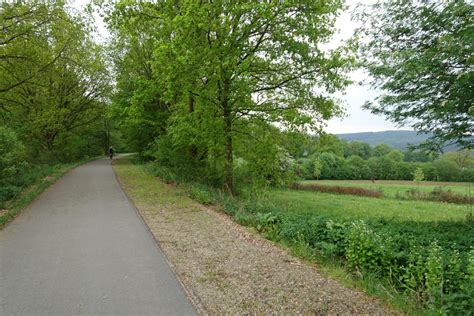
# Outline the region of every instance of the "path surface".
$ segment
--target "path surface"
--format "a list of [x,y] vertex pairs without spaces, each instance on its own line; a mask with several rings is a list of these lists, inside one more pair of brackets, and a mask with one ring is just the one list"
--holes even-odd
[[98,160],[71,171],[45,192],[0,233],[0,315],[152,315],[195,314],[194,310],[169,267],[163,255],[119,186],[108,160]]

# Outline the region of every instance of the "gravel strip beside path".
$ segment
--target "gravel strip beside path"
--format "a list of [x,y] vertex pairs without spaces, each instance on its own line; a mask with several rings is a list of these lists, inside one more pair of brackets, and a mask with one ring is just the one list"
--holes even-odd
[[349,289],[319,273],[315,268],[292,256],[271,242],[251,233],[231,220],[228,216],[205,207],[190,199],[177,189],[158,180],[144,171],[141,167],[133,165],[127,160],[121,160],[114,166],[123,187],[135,204],[139,212],[150,229],[200,313],[261,314],[308,314],[396,314],[375,299],[355,290]]

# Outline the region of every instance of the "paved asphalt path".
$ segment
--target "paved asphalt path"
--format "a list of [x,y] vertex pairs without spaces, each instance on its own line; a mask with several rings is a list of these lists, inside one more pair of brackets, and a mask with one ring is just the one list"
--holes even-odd
[[195,312],[155,242],[129,202],[116,180],[109,160],[103,159],[82,166],[71,171],[45,192],[26,209],[11,223],[0,232],[0,315],[187,315]]

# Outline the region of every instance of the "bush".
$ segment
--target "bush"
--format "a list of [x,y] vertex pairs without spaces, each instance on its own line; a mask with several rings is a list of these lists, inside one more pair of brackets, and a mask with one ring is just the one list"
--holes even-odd
[[27,177],[27,172],[28,165],[25,160],[24,146],[18,139],[15,133],[11,130],[3,126],[0,126],[0,209],[5,207],[5,202],[17,196],[21,191],[24,185],[24,181]]
[[307,184],[293,183],[290,187],[291,189],[300,190],[315,191],[329,193],[335,193],[347,195],[351,195],[371,197],[375,197],[377,198],[382,196],[383,194],[382,192],[375,190],[368,189],[356,187],[351,187],[335,186],[312,184]]
[[426,200],[431,201],[451,203],[462,204],[474,204],[474,198],[467,195],[463,195],[452,192],[452,190],[445,190],[441,187],[436,187],[433,191],[429,192],[422,191],[418,189],[411,189],[406,191],[406,194],[409,199],[418,200]]
[[378,273],[389,271],[391,265],[391,256],[390,252],[393,248],[390,236],[383,236],[369,228],[364,222],[353,222],[350,228],[345,254],[348,264],[352,269],[365,270]]
[[443,190],[443,188],[442,187],[438,187],[433,190],[430,194],[430,200],[442,202],[444,202],[462,204],[474,204],[474,200],[472,197],[465,195],[456,194],[450,190]]
[[190,191],[190,197],[194,199],[200,203],[206,205],[208,205],[212,203],[212,198],[210,192],[204,187],[195,184],[191,186]]

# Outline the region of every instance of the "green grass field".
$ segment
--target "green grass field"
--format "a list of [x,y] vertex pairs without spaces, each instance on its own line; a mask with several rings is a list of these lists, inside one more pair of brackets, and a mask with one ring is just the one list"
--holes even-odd
[[417,189],[426,192],[430,192],[437,188],[441,187],[445,190],[450,190],[457,194],[466,195],[470,195],[474,197],[474,183],[458,182],[438,182],[424,181],[417,184],[412,181],[401,181],[379,180],[373,182],[369,180],[308,180],[306,181],[301,181],[302,184],[313,184],[350,187],[357,187],[382,191],[385,197],[396,197],[397,195],[404,196],[409,189]]
[[[270,191],[269,196],[270,201],[277,205],[282,206],[289,212],[310,213],[316,213],[327,216],[352,219],[358,219],[383,218],[391,220],[434,221],[443,220],[458,220],[465,219],[467,215],[472,212],[472,207],[468,205],[464,205],[424,201],[401,200],[390,198],[375,198],[344,195],[308,191],[286,190],[278,189]],[[397,188],[390,188],[388,184],[384,186],[393,193]]]

